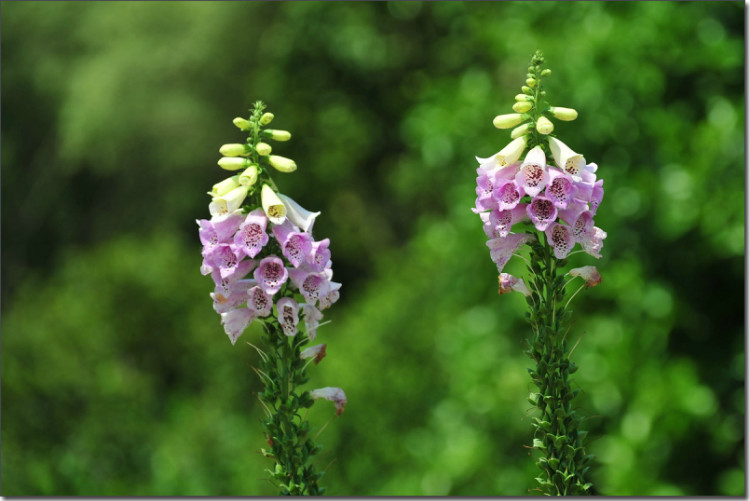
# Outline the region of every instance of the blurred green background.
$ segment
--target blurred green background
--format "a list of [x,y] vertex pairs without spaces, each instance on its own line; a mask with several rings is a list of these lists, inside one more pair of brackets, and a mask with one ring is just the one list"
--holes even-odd
[[[605,279],[601,285],[576,297],[572,340],[584,337],[575,352],[580,407],[597,461],[590,475],[600,495],[744,495],[744,4],[739,2],[262,3],[2,2],[2,495],[274,495],[275,489],[265,478],[257,377],[250,371],[258,356],[244,341],[231,346],[207,297],[213,283],[199,274],[200,250],[195,219],[208,217],[206,191],[226,174],[216,166],[219,145],[244,139],[230,121],[262,98],[276,116],[273,126],[292,131],[293,140],[273,147],[299,164],[296,174],[276,176],[280,188],[307,208],[323,211],[315,227],[316,238],[331,237],[335,275],[343,294],[318,336],[330,355],[312,371],[310,387],[343,386],[349,398],[347,410],[318,437],[325,450],[317,462],[330,495],[532,495],[537,471],[526,446],[531,443],[528,360],[523,353],[525,303],[520,295],[497,296],[497,274],[474,206],[475,155],[490,156],[508,142],[508,134],[491,126],[494,115],[509,112],[532,53],[541,48],[554,75],[546,83],[551,103],[579,109],[579,120],[556,126],[561,139],[599,165],[606,192],[596,223],[609,233],[600,262],[578,253],[571,265],[597,264]],[[332,405],[321,401],[309,413],[313,426],[322,427],[334,414]],[[511,262],[507,271],[523,274],[521,262]],[[254,327],[240,341],[259,339]]]

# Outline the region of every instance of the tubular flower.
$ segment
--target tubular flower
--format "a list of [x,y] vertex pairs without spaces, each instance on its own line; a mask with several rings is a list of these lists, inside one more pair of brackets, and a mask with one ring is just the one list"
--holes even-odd
[[584,168],[585,162],[583,155],[576,153],[572,150],[563,142],[553,137],[549,137],[549,146],[557,165],[564,171],[574,176],[578,176],[582,169]]
[[299,319],[299,305],[292,298],[284,297],[277,301],[276,305],[277,309],[278,319],[285,335],[291,337],[295,336],[297,333],[297,326]]

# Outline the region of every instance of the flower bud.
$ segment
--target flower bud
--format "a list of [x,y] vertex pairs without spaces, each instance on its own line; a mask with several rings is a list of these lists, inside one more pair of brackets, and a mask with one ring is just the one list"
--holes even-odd
[[532,124],[531,122],[524,124],[517,127],[511,132],[511,139],[515,139],[527,133],[529,130]]
[[536,79],[532,76],[528,78],[527,77],[526,83],[528,87],[533,88],[535,87],[537,82]]
[[516,114],[505,114],[496,116],[493,121],[494,126],[499,129],[505,129],[509,128],[514,127],[520,123],[524,118],[522,114],[514,113]]
[[263,136],[267,137],[276,141],[282,142],[287,141],[291,139],[291,133],[284,130],[280,130],[268,129],[263,131]]
[[250,160],[240,157],[223,157],[216,163],[223,169],[231,171],[234,171],[246,168],[251,164]]
[[274,114],[267,112],[262,115],[260,119],[260,124],[263,125],[268,125],[274,118]]
[[235,175],[220,182],[213,185],[212,191],[208,193],[213,197],[217,197],[222,196],[232,190],[236,188],[240,185],[238,178],[239,176]]
[[235,157],[244,156],[249,153],[249,148],[247,145],[238,143],[234,143],[230,144],[226,144],[222,145],[219,151],[223,155],[227,157]]
[[550,111],[554,117],[560,120],[567,121],[571,121],[576,119],[578,115],[577,111],[574,109],[562,107],[550,107]]
[[233,124],[243,131],[246,131],[250,129],[251,123],[247,120],[243,118],[239,117],[235,117],[237,118],[233,119]]
[[551,73],[551,69],[546,69],[541,72],[541,76],[544,77],[549,76]]
[[533,101],[533,99],[532,97],[525,94],[518,94],[515,96],[515,100],[519,102],[529,101]]
[[286,207],[274,190],[269,185],[263,184],[261,192],[261,205],[268,218],[273,224],[280,225],[286,220]]
[[280,156],[275,155],[271,155],[268,159],[270,164],[276,169],[281,172],[288,173],[294,172],[297,168],[296,163],[291,159]]
[[523,93],[528,95],[532,94],[532,89],[528,86],[522,86],[522,91]]
[[531,102],[525,101],[523,102],[516,102],[512,107],[513,110],[519,113],[525,113],[532,109],[533,106]]
[[257,180],[259,171],[257,165],[251,165],[238,176],[238,180],[239,184],[243,185],[248,187],[253,185]]
[[536,125],[536,130],[541,134],[546,135],[550,133],[554,130],[554,125],[546,116],[542,116],[537,119]]
[[262,156],[269,156],[272,150],[271,146],[268,144],[263,142],[259,142],[256,146],[255,148],[258,153]]

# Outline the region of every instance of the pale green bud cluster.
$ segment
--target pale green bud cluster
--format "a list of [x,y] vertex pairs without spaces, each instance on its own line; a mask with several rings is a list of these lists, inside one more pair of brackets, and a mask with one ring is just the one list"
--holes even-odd
[[[538,146],[555,151],[560,150],[557,143],[553,146],[547,144],[552,138],[550,134],[555,130],[555,126],[551,119],[566,121],[571,121],[576,119],[578,115],[577,111],[571,108],[555,106],[551,106],[544,100],[546,93],[542,87],[542,79],[550,75],[552,70],[542,69],[543,57],[539,51],[533,57],[526,76],[525,84],[521,88],[522,93],[517,94],[512,109],[515,113],[502,114],[495,117],[492,124],[498,129],[512,129],[510,136],[513,141],[502,150],[502,164],[512,163],[523,154],[525,150]],[[568,155],[555,155],[556,159],[565,157],[564,163],[575,154],[571,151]],[[574,167],[560,166],[568,172],[577,170],[578,162]]]
[[241,130],[250,133],[245,143],[227,143],[218,148],[222,156],[217,163],[223,170],[239,172],[238,173],[215,184],[209,194],[213,198],[210,207],[212,214],[223,214],[238,209],[247,197],[255,198],[256,205],[262,207],[279,222],[283,222],[284,215],[280,213],[282,205],[277,199],[276,186],[269,174],[275,170],[284,173],[294,172],[298,166],[292,159],[272,154],[272,147],[265,140],[284,142],[291,140],[291,133],[285,130],[264,128],[274,120],[274,114],[264,111],[265,107],[262,102],[256,102],[249,118],[236,117],[232,123]]

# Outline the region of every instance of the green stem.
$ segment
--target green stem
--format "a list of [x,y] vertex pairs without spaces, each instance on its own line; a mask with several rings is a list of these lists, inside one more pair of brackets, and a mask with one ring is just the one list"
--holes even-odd
[[263,378],[266,388],[261,398],[270,411],[263,423],[271,449],[264,452],[275,459],[276,465],[271,476],[279,482],[280,495],[322,495],[324,490],[317,482],[323,473],[315,471],[314,467],[308,463],[320,449],[308,436],[310,428],[308,423],[301,415],[302,410],[310,407],[313,403],[308,392],[298,393],[297,387],[307,381],[305,370],[306,364],[300,357],[301,346],[305,344],[305,334],[300,331],[293,339],[285,335],[276,319],[269,319],[264,323],[265,331],[264,339],[270,351],[267,357],[261,357],[261,371],[268,376]]
[[578,369],[568,358],[565,338],[566,328],[569,323],[570,312],[566,311],[567,303],[559,307],[565,297],[565,277],[557,272],[566,262],[555,258],[543,235],[535,234],[536,240],[531,243],[530,268],[532,275],[529,286],[533,294],[528,299],[530,310],[529,320],[534,334],[526,354],[536,362],[536,368],[528,370],[539,391],[530,395],[530,401],[537,406],[541,416],[535,418],[535,430],[534,448],[543,453],[537,463],[543,473],[537,480],[547,495],[589,495],[592,484],[586,482],[584,476],[589,469],[586,465],[594,456],[586,455],[582,442],[586,434],[578,429],[581,419],[570,404],[579,391],[572,388],[572,381],[568,377]]

